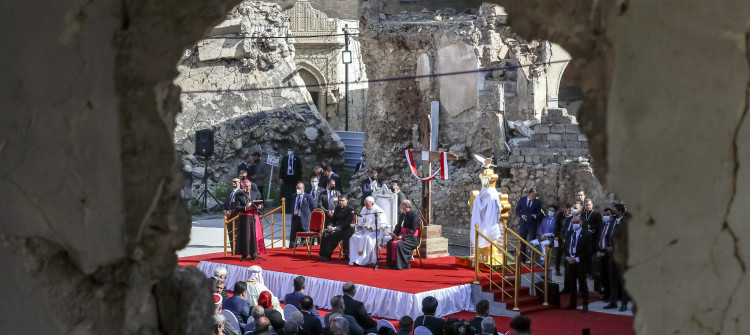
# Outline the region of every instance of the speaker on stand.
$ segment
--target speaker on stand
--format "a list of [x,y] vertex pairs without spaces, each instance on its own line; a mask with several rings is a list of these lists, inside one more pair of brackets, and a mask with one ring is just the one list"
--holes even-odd
[[214,152],[214,131],[209,129],[205,129],[196,131],[196,156],[201,156],[204,160],[204,174],[202,182],[203,190],[197,198],[197,203],[202,203],[202,212],[209,212],[207,205],[207,200],[209,196],[215,200],[218,204],[222,204],[208,189],[207,181],[209,173],[208,162],[209,158]]

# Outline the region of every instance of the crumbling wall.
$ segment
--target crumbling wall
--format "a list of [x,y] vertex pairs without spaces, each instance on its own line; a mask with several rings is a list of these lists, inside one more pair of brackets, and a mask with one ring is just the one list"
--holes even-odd
[[[512,205],[531,187],[543,190],[540,194],[545,204],[562,204],[572,200],[577,187],[601,191],[601,186],[588,167],[580,166],[590,160],[586,139],[580,132],[576,120],[562,109],[546,107],[548,94],[546,72],[550,67],[541,63],[552,58],[550,42],[528,42],[513,34],[506,23],[507,17],[503,9],[486,3],[474,14],[453,14],[451,10],[385,15],[376,2],[364,6],[363,16],[366,20],[361,38],[366,62],[378,71],[367,74],[372,78],[400,77],[404,75],[427,75],[487,69],[491,71],[370,84],[370,100],[379,102],[368,106],[366,113],[373,121],[368,123],[365,145],[370,165],[380,171],[381,178],[402,180],[402,190],[413,199],[420,200],[421,182],[412,177],[406,166],[404,149],[422,149],[423,114],[429,113],[431,101],[440,101],[438,148],[457,155],[459,160],[450,162],[450,179],[432,181],[432,199],[433,223],[444,225],[443,230],[453,243],[468,245],[468,226],[471,212],[468,203],[471,191],[480,188],[479,176],[480,166],[472,155],[496,156],[495,164],[513,173],[501,176]],[[506,121],[526,121],[534,121],[535,126],[527,127],[528,139],[507,140],[514,132],[507,128]],[[562,170],[572,173],[579,170],[589,171],[588,178],[565,179]],[[603,204],[613,198],[602,190],[595,202]],[[558,67],[554,72],[555,88],[561,71]],[[510,227],[515,227],[517,219],[513,213]],[[523,173],[533,170],[533,177]]]
[[[194,141],[195,130],[215,129],[215,152],[209,162],[210,181],[227,180],[236,175],[236,167],[246,153],[260,152],[264,154],[284,154],[290,146],[302,160],[304,171],[312,171],[312,162],[318,162],[325,158],[337,161],[343,155],[344,145],[314,106],[301,78],[295,72],[293,40],[277,38],[289,34],[288,14],[275,4],[256,1],[244,1],[229,13],[225,21],[213,29],[209,36],[187,51],[177,66],[180,73],[175,82],[184,92],[181,96],[183,111],[176,119],[175,138],[176,146],[181,152],[184,141]],[[202,164],[193,156],[185,154],[182,161],[186,169],[194,173],[195,188],[199,186],[204,170]],[[268,90],[262,88],[276,87]]]

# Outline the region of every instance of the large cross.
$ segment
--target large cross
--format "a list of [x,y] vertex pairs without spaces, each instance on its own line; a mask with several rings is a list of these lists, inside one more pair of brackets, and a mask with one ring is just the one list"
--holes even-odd
[[[431,225],[431,182],[427,181],[422,181],[422,212],[425,225]],[[420,129],[421,129],[421,142],[423,149],[437,149],[431,147],[431,143],[435,143],[437,141],[432,141],[432,124],[430,115],[424,115]],[[428,160],[423,160],[422,175],[424,176],[428,176],[432,175],[432,169],[431,162],[440,162],[441,156],[440,151],[435,151],[429,150]],[[447,160],[452,161],[459,159],[455,154],[448,154]],[[435,137],[438,134],[434,134]]]

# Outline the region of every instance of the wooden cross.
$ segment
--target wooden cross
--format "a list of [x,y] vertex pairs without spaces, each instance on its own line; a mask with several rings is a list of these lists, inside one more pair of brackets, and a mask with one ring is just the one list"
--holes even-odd
[[[431,182],[427,181],[422,181],[422,214],[424,218],[424,225],[431,225]],[[421,134],[421,144],[424,149],[436,149],[431,147],[432,131],[431,115],[425,115],[422,121]],[[439,151],[434,151],[430,150],[429,153],[428,160],[423,160],[422,175],[425,177],[432,175],[432,162],[439,162],[441,159],[441,155]],[[447,154],[447,160],[452,161],[459,159],[455,154]]]

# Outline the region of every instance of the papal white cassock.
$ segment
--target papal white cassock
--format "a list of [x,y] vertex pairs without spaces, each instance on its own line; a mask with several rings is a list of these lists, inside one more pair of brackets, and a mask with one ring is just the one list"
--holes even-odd
[[[475,198],[472,211],[470,241],[472,245],[475,245],[475,225],[479,224],[479,231],[494,241],[499,241],[502,237],[502,228],[498,220],[500,213],[500,207],[499,203],[500,199],[499,194],[495,188],[489,187],[484,187],[479,195]],[[480,238],[478,247],[483,248],[488,247],[489,243],[484,239]]]
[[[389,232],[391,227],[382,208],[377,205],[373,204],[372,209],[362,208],[358,221],[355,225],[356,230],[350,239],[349,253],[350,265],[356,264],[361,265],[374,264],[377,260],[377,254],[375,248],[376,243],[375,238],[375,217],[377,214],[378,220],[378,241],[377,245],[382,245],[390,240]],[[372,229],[365,229],[368,225]]]

